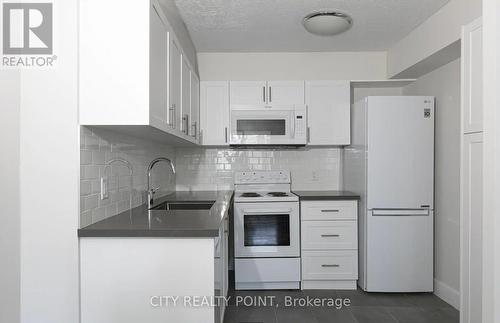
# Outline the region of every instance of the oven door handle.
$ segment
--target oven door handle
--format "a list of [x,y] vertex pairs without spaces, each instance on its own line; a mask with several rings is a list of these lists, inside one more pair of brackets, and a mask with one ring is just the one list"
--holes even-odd
[[259,209],[244,209],[243,211],[244,215],[263,214],[289,214],[293,211],[292,210],[291,208],[287,209],[275,209],[271,210]]

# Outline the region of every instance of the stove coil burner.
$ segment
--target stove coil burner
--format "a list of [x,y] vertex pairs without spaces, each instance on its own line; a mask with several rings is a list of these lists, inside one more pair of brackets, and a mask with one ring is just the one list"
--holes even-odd
[[242,193],[241,196],[242,197],[260,197],[261,195],[257,193],[253,192],[244,192],[246,193]]
[[268,195],[275,197],[284,197],[289,195],[285,192],[269,192]]

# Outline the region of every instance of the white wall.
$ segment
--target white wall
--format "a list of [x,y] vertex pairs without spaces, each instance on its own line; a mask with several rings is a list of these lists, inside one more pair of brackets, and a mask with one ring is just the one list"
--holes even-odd
[[484,0],[483,16],[484,74],[484,139],[484,187],[483,226],[484,230],[483,247],[483,323],[495,323],[500,322],[500,276],[500,181],[500,95],[499,87],[500,83],[500,2],[496,0]]
[[393,77],[411,67],[417,63],[460,39],[461,35],[461,26],[470,22],[481,15],[481,0],[451,0],[438,11],[404,38],[395,44],[392,48],[388,50],[387,73],[389,77]]
[[325,79],[332,80],[361,80],[386,79],[386,52],[327,52],[283,53],[198,53],[198,63],[201,80],[320,80]]
[[403,89],[403,95],[431,95],[436,97],[435,136],[435,266],[436,294],[458,308],[459,301],[460,279],[460,249],[460,155],[460,60],[456,60],[422,77],[412,84]]
[[1,265],[0,284],[0,322],[18,322],[20,313],[20,202],[19,173],[20,161],[19,134],[20,75],[18,71],[11,71],[2,70],[0,74],[0,105],[1,109],[0,126],[0,144],[2,148],[2,156],[0,160],[1,179],[0,184],[0,195],[2,199],[0,206],[1,221],[0,230],[0,261]]
[[20,143],[21,246],[21,323],[58,323],[79,322],[78,244],[77,231],[79,209],[78,205],[79,167],[79,135],[77,103],[77,0],[55,1],[54,8],[54,28],[55,52],[58,57],[57,66],[49,70],[35,69],[23,70],[21,74]]

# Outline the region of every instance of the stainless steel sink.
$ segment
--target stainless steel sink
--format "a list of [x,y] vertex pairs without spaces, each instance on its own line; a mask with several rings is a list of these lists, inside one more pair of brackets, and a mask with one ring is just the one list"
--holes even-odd
[[216,201],[207,201],[205,202],[170,202],[164,203],[153,208],[155,210],[208,210],[212,207],[215,202]]

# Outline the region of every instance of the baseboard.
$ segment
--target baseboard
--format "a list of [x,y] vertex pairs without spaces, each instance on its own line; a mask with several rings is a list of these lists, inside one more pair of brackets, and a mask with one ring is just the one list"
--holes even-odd
[[460,309],[460,292],[452,288],[448,285],[440,281],[435,279],[434,282],[434,294],[458,310]]

